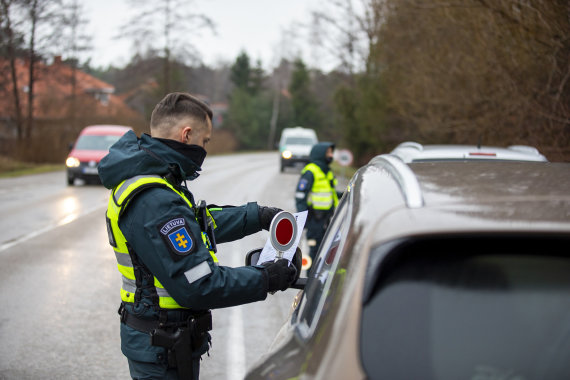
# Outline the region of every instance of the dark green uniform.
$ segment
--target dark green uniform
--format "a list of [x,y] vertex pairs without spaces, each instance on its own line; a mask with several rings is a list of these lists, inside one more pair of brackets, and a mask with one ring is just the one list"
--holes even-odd
[[[194,196],[185,186],[185,180],[196,178],[200,167],[189,157],[168,146],[167,142],[143,134],[140,139],[132,132],[128,132],[110,149],[110,153],[101,161],[99,168],[100,179],[106,188],[115,189],[124,181],[153,175],[165,178],[172,188],[160,184],[145,187],[142,191],[133,191],[118,220],[118,227],[109,227],[111,244],[116,237],[113,232],[124,235],[133,263],[135,280],[131,281],[127,276],[123,275],[121,339],[121,350],[128,359],[132,377],[155,376],[151,378],[176,376],[176,371],[168,368],[169,349],[158,345],[151,345],[148,328],[153,323],[174,324],[202,315],[209,309],[233,306],[266,299],[268,281],[261,267],[244,267],[234,268],[219,266],[212,251],[213,247],[205,236],[197,218],[196,211],[189,204],[195,205]],[[215,226],[215,238],[218,243],[230,242],[261,230],[256,202],[241,206],[208,207]],[[198,365],[200,356],[207,351],[210,337],[206,330],[198,337],[199,345],[191,352],[194,359],[194,378],[197,378]],[[162,300],[171,300],[170,305],[162,308]],[[115,249],[120,270],[122,257]],[[134,295],[127,290],[130,285],[136,288]],[[203,160],[197,152],[197,162]]]

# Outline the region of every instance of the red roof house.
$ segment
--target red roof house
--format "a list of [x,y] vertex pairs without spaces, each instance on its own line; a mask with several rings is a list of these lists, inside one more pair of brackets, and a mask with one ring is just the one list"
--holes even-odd
[[[52,121],[72,118],[79,119],[93,117],[111,122],[115,119],[127,120],[140,118],[139,114],[127,106],[122,99],[115,95],[113,86],[90,75],[80,70],[74,69],[61,61],[61,57],[56,57],[51,65],[41,61],[35,63],[34,84],[33,117],[35,121]],[[14,121],[16,117],[13,86],[10,64],[8,60],[0,58],[0,126],[0,137],[15,136],[14,127]],[[22,118],[26,119],[28,114],[29,70],[29,61],[18,59],[16,63],[17,84]]]

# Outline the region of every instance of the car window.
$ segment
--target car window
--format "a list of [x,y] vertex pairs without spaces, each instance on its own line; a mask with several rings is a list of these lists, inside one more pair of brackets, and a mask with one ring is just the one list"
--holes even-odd
[[535,251],[521,253],[524,248],[504,249],[494,242],[476,247],[485,254],[475,253],[464,254],[468,246],[476,243],[465,241],[465,245],[450,247],[443,243],[427,246],[418,246],[401,254],[407,258],[384,265],[384,269],[363,309],[361,328],[361,352],[363,365],[370,378],[475,379],[570,379],[568,355],[570,351],[570,304],[568,300],[570,292],[570,259],[558,254],[554,246],[546,244],[537,245]]
[[115,135],[81,135],[76,144],[75,149],[84,150],[108,150],[115,142],[119,140],[121,136]]
[[296,136],[292,137],[288,137],[285,142],[285,144],[292,145],[312,145],[315,143],[314,139],[307,137],[301,137]]
[[302,336],[305,338],[311,335],[326,306],[326,302],[333,278],[337,272],[338,263],[342,252],[348,231],[350,222],[350,218],[348,197],[343,197],[327,231],[312,267],[309,272],[308,281],[298,311],[297,325]]

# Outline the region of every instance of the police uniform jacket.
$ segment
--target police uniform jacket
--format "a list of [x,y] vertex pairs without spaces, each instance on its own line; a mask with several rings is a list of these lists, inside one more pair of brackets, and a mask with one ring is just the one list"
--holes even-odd
[[[328,210],[314,210],[309,204],[309,194],[311,193],[315,179],[313,173],[305,168],[297,184],[295,195],[296,208],[298,212],[302,211],[309,210],[309,218],[307,222],[307,228],[314,224],[320,225],[334,213],[334,207]],[[326,176],[331,170],[326,160],[326,152],[329,147],[334,147],[334,144],[329,142],[320,142],[313,146],[310,153],[310,163],[317,165]],[[342,192],[337,192],[338,199],[342,196]]]
[[[262,269],[255,267],[243,267],[233,268],[217,265],[202,238],[202,233],[194,212],[182,197],[166,187],[154,187],[142,191],[133,198],[119,220],[119,228],[139,260],[163,286],[179,306],[191,310],[202,310],[233,306],[265,299],[267,295],[267,279]],[[185,187],[186,180],[197,178],[200,167],[190,158],[157,139],[145,134],[138,138],[134,132],[130,131],[114,144],[99,165],[99,174],[104,186],[112,190],[124,180],[143,175],[167,176],[188,199],[195,205],[193,194]],[[256,202],[237,207],[229,206],[211,208],[211,214],[216,223],[215,234],[217,243],[232,241],[261,230]],[[164,351],[161,347],[151,346],[148,335],[121,323],[121,351],[130,359],[147,362],[160,362]],[[158,318],[160,312],[153,304],[150,291],[143,286],[141,300],[125,310],[143,318]],[[192,247],[188,252],[177,252],[176,242],[160,232],[181,221],[185,224],[185,247]],[[171,310],[169,318],[176,318],[176,310]],[[150,283],[146,279],[144,286]]]

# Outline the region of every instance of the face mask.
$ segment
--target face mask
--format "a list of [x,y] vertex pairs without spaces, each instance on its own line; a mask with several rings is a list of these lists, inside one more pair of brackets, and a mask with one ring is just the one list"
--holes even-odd
[[200,169],[207,154],[207,153],[203,147],[196,145],[189,145],[173,140],[168,139],[156,138],[156,139],[188,158],[193,162],[194,162]]
[[326,163],[328,164],[332,163],[333,159],[333,157],[326,157],[325,160]]
[[207,154],[206,150],[200,146],[196,145],[191,145],[181,144],[184,146],[178,151],[182,154],[193,161],[199,167],[201,167],[204,161]]

